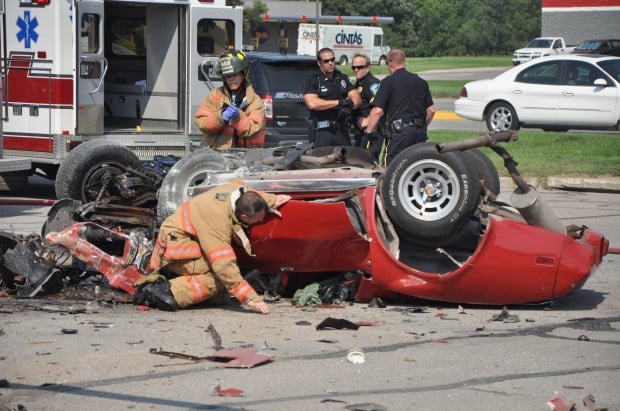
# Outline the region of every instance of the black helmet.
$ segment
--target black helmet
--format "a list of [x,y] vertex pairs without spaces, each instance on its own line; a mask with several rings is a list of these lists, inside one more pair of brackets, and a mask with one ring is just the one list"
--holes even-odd
[[223,76],[231,75],[236,73],[243,72],[243,76],[247,76],[248,61],[244,53],[238,50],[234,49],[227,51],[220,56],[215,68],[216,75]]

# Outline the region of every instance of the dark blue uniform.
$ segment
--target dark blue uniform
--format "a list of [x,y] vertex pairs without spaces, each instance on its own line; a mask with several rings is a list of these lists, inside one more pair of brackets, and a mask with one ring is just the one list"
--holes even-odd
[[[356,124],[358,119],[368,117],[372,108],[374,105],[374,99],[380,84],[380,80],[370,73],[368,73],[361,79],[356,81],[354,88],[357,89],[361,96],[362,101],[359,107],[351,112],[351,116],[353,123]],[[363,138],[364,134],[362,130],[355,128],[355,137],[356,145],[363,147],[361,148],[371,149],[370,145],[371,142]]]
[[411,145],[427,141],[426,109],[434,104],[427,82],[418,76],[402,68],[395,71],[390,75],[383,79],[374,100],[374,105],[383,109],[385,124],[388,131],[384,134],[385,142],[380,164],[386,165],[400,152]]
[[[351,141],[347,127],[347,123],[351,112],[341,107],[337,107],[326,110],[310,110],[310,120],[315,131],[314,144],[315,148],[327,146],[351,146]],[[330,79],[321,72],[312,75],[307,78],[304,88],[304,94],[316,94],[321,98],[328,100],[347,98],[349,91],[353,90],[353,86],[347,76],[335,69],[333,79]]]

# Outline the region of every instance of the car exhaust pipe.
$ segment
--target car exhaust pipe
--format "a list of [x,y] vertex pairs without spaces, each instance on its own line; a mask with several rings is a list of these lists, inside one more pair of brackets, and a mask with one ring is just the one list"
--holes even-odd
[[511,203],[520,213],[528,224],[563,234],[567,233],[566,228],[547,204],[543,200],[539,195],[535,187],[530,185],[528,190],[524,192],[523,187],[517,187],[513,192],[511,198]]

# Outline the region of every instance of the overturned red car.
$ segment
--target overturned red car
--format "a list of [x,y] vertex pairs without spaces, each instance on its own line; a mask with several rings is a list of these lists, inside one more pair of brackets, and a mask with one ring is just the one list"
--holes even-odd
[[[335,155],[326,151],[298,150],[275,158],[271,150],[256,167],[257,152],[245,155],[253,161],[240,162],[238,154],[234,156],[235,167],[231,167],[230,157],[207,149],[199,150],[183,158],[170,169],[159,189],[157,211],[160,219],[169,214],[186,198],[239,177],[255,189],[290,194],[294,198],[281,208],[282,218],[271,217],[250,230],[255,257],[250,257],[239,249],[237,255],[242,266],[258,270],[264,275],[278,275],[283,283],[307,283],[326,273],[355,272],[362,276],[354,299],[362,301],[378,296],[400,295],[447,302],[495,305],[550,302],[570,293],[583,285],[609,251],[609,244],[603,235],[582,226],[563,226],[533,188],[521,179],[511,158],[497,143],[517,138],[511,132],[450,144],[424,143],[405,150],[384,170],[364,159],[364,154],[351,149],[335,151]],[[141,275],[141,262],[147,260],[144,235],[136,236],[129,227],[121,234],[104,225],[111,220],[105,213],[109,206],[85,205],[98,218],[74,224],[59,233],[48,227],[45,237],[51,246],[63,246],[108,277],[111,285],[133,293],[132,282]],[[488,145],[504,158],[505,164],[517,186],[508,204],[495,200],[499,189],[499,176],[487,157],[474,147]],[[121,256],[115,256],[80,238],[99,229],[99,237],[124,242]],[[283,164],[287,167],[265,168],[264,164]]]

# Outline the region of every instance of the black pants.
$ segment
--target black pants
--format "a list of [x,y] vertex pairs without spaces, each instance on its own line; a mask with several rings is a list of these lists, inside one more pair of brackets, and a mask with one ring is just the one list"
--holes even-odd
[[386,161],[379,161],[383,165],[387,165],[401,152],[409,146],[427,141],[427,133],[425,127],[405,127],[399,132],[392,131],[389,136],[389,138],[385,143],[386,145],[384,149],[383,158]]
[[329,146],[351,146],[351,140],[348,131],[339,129],[334,130],[328,128],[324,129],[320,129],[316,131],[313,148],[317,148]]

